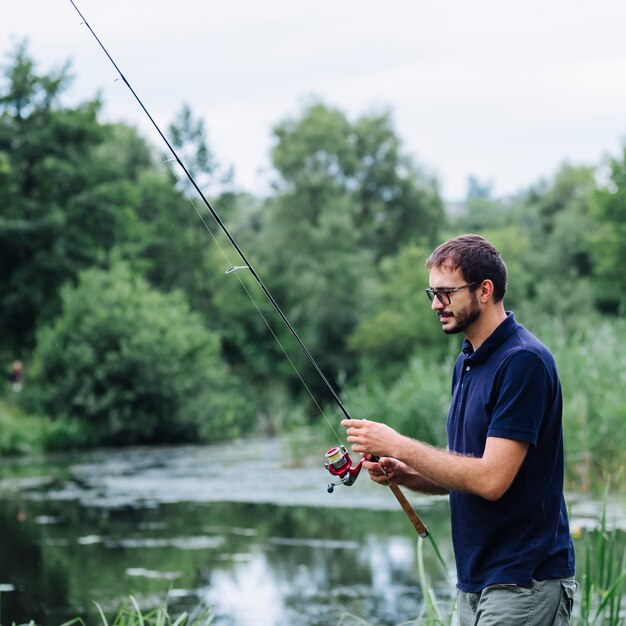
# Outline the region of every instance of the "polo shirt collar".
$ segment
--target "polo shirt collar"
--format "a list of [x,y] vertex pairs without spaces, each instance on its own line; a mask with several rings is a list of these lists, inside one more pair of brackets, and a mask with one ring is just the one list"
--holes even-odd
[[462,352],[473,361],[479,363],[486,361],[514,331],[518,325],[515,319],[513,312],[507,311],[506,313],[507,317],[481,345],[475,352],[469,340],[465,339],[462,346]]

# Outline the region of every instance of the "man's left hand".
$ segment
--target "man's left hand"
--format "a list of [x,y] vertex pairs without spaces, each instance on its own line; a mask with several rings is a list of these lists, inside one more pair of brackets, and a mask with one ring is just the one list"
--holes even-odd
[[366,420],[345,419],[340,423],[346,428],[347,440],[351,445],[353,451],[363,455],[369,455],[394,457],[394,451],[397,447],[398,440],[401,436],[398,432],[385,424]]

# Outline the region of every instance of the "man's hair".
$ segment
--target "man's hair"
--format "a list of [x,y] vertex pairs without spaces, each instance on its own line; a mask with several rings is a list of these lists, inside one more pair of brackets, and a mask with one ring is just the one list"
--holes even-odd
[[497,249],[480,235],[472,234],[458,236],[443,243],[436,248],[427,260],[427,269],[446,267],[453,271],[458,269],[461,275],[468,283],[481,282],[486,279],[490,279],[494,286],[494,298],[495,302],[501,301],[504,297],[507,285],[507,268]]

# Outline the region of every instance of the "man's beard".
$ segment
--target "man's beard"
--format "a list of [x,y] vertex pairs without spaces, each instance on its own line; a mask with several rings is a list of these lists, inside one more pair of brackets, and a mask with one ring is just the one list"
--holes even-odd
[[476,295],[472,293],[472,298],[469,305],[457,313],[452,315],[452,325],[447,327],[442,327],[443,332],[446,334],[457,334],[463,331],[480,317],[481,312]]

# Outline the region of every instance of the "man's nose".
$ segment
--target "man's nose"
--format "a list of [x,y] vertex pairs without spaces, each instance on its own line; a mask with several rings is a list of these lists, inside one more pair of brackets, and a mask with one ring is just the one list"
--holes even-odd
[[431,310],[437,311],[445,308],[445,305],[441,302],[437,296],[435,296],[432,301],[431,304]]

